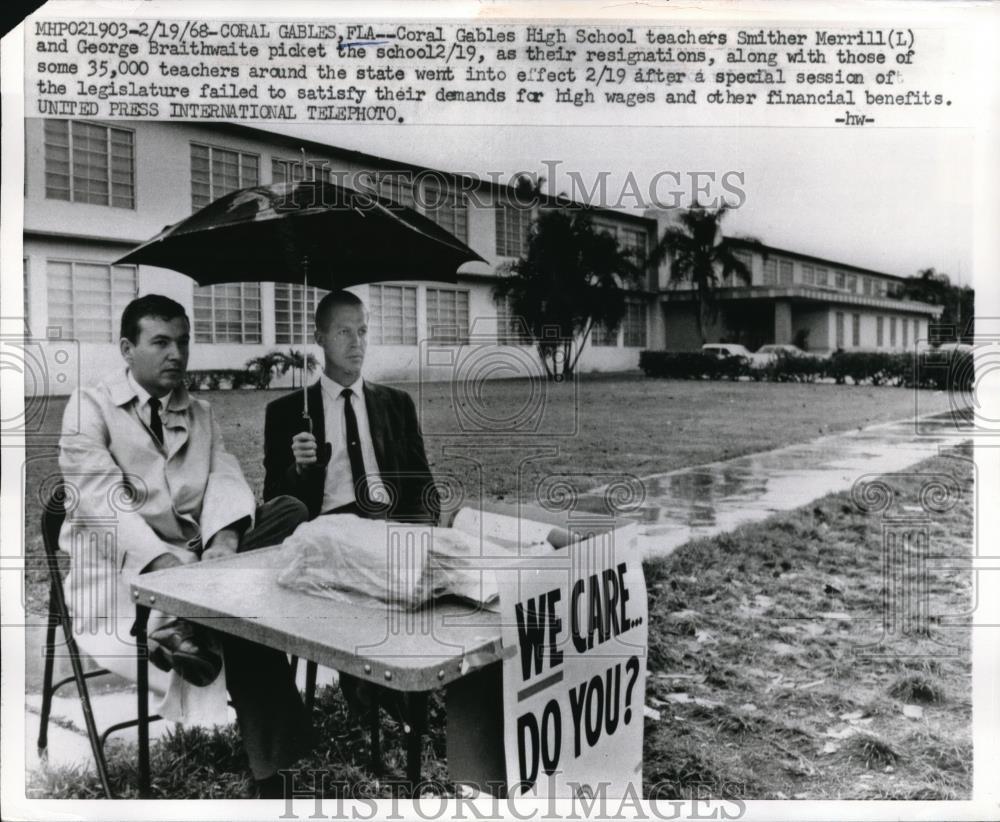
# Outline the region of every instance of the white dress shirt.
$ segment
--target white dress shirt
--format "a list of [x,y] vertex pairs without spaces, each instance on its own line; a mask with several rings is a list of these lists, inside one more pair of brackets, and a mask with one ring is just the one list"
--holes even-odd
[[[141,422],[151,430],[151,416],[152,412],[149,403],[151,396],[134,378],[129,368],[127,372],[127,379],[130,386],[136,393],[137,399],[134,410]],[[170,441],[175,436],[171,429],[164,423],[164,411],[170,402],[172,391],[160,399],[160,418],[163,430],[163,446],[169,452]]]
[[[331,458],[327,468],[321,511],[325,512],[356,501],[354,482],[347,448],[344,398],[341,394],[345,387],[321,373],[320,379],[323,399],[326,441],[332,446]],[[363,378],[359,377],[349,388],[354,392],[350,400],[357,419],[364,467],[370,494],[375,501],[386,502],[374,449],[363,389]]]

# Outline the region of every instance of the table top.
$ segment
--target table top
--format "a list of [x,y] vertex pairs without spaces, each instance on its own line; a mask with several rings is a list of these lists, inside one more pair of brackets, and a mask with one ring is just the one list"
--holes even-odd
[[500,615],[463,602],[442,600],[414,612],[360,597],[344,601],[315,596],[280,586],[276,580],[281,564],[280,545],[205,563],[196,563],[138,576],[131,586],[133,602],[242,637],[400,691],[424,691],[436,688],[501,659]]

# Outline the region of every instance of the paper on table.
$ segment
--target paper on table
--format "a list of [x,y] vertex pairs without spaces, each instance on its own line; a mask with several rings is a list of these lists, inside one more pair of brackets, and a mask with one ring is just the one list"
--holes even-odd
[[470,508],[462,508],[455,516],[452,527],[477,539],[481,537],[513,550],[536,547],[551,551],[552,545],[548,539],[551,532],[560,530],[549,524],[502,514],[480,511]]

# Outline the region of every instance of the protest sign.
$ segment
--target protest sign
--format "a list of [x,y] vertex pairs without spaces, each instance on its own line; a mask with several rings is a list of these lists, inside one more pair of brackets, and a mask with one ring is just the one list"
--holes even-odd
[[511,793],[561,797],[593,795],[603,790],[608,796],[623,795],[631,782],[635,791],[641,791],[643,722],[647,635],[647,602],[641,559],[635,547],[637,528],[633,525],[592,535],[551,554],[518,561],[516,569],[499,573],[504,654],[503,672],[504,740],[508,788]]

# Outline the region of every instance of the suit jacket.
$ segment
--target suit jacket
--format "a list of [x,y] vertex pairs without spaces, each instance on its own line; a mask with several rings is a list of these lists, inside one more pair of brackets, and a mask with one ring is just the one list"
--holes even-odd
[[[389,518],[397,521],[436,524],[440,514],[440,500],[429,467],[413,400],[407,392],[365,381],[364,396],[379,474],[390,495]],[[302,414],[302,391],[293,392],[269,403],[266,410],[264,445],[264,501],[286,494],[298,498],[308,507],[311,518],[320,514],[326,477],[326,465],[323,455],[326,450],[324,408],[321,384],[317,382],[306,390],[308,407],[320,457],[317,465],[298,474],[291,448],[292,437],[308,428]]]
[[[60,548],[71,554],[71,570],[66,586],[79,644],[108,667],[127,676],[134,676],[134,642],[129,635],[135,612],[128,585],[145,566],[163,553],[187,554],[200,549],[218,531],[242,519],[255,517],[255,500],[235,457],[225,450],[218,425],[207,402],[191,397],[183,387],[175,389],[161,415],[164,429],[172,429],[168,451],[156,443],[134,409],[135,394],[124,371],[93,387],[80,388],[67,406],[60,443],[59,466],[68,491],[66,519],[60,534]],[[217,703],[220,693],[225,717],[225,687],[213,691]]]

